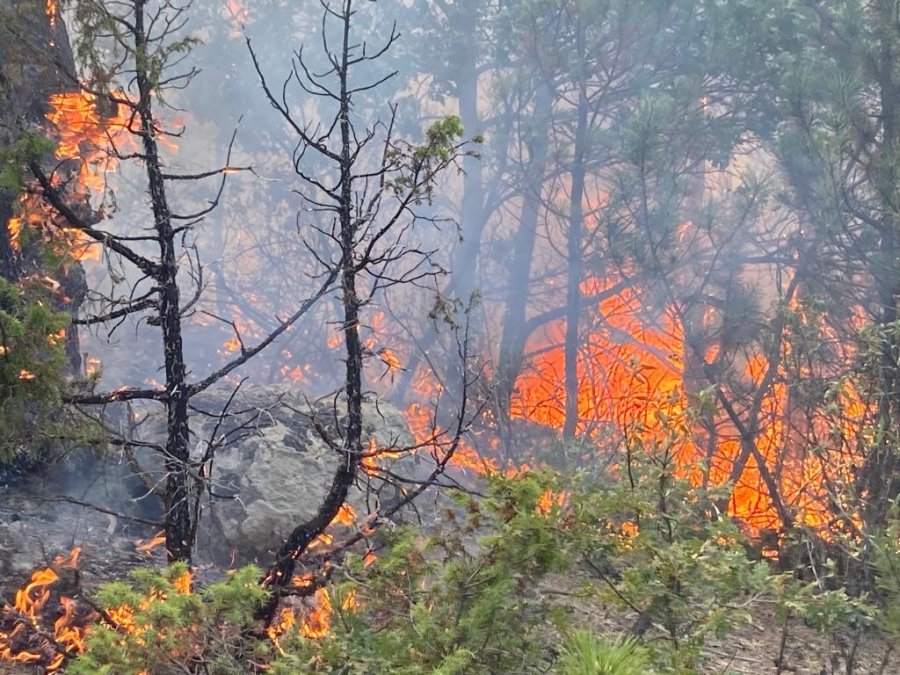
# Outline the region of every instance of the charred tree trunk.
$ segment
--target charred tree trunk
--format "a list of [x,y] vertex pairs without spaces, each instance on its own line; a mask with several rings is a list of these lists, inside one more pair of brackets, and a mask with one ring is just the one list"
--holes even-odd
[[148,71],[148,48],[145,27],[145,0],[135,0],[133,34],[139,99],[136,106],[140,121],[140,135],[143,146],[149,193],[160,255],[156,279],[158,286],[158,319],[163,335],[164,363],[166,383],[167,435],[165,446],[166,489],[165,518],[166,549],[169,561],[190,561],[192,544],[189,490],[189,437],[188,408],[189,392],[187,388],[182,336],[180,296],[175,236],[157,144],[151,97],[154,85]]
[[327,528],[345,502],[350,488],[357,475],[362,457],[362,384],[363,350],[359,334],[361,300],[358,293],[357,278],[360,271],[356,253],[359,222],[354,212],[353,173],[355,158],[353,151],[353,131],[350,119],[351,93],[348,83],[351,50],[350,31],[352,13],[352,0],[345,0],[341,16],[343,32],[341,60],[335,69],[340,82],[339,103],[340,151],[338,161],[340,173],[340,195],[334,210],[339,224],[341,296],[343,319],[342,329],[346,351],[345,374],[345,391],[347,414],[344,430],[341,461],[333,477],[331,488],[313,518],[295,528],[279,550],[276,561],[264,580],[264,585],[276,591],[259,613],[268,622],[273,618],[279,598],[277,589],[289,583],[294,573],[297,559],[316,536]]

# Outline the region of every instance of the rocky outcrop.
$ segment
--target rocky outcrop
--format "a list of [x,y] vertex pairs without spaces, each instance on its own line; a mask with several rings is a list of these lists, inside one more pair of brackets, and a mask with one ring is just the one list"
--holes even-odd
[[[199,460],[212,444],[224,443],[215,449],[207,489],[201,499],[203,513],[197,539],[197,559],[226,564],[255,561],[264,564],[272,560],[273,553],[296,525],[313,516],[332,483],[336,467],[341,462],[339,429],[343,412],[333,399],[309,401],[294,386],[244,386],[230,403],[231,390],[212,391],[194,398],[191,422],[194,460]],[[395,407],[372,400],[365,401],[363,412],[364,438],[373,439],[378,448],[398,448],[413,444],[403,415]],[[398,498],[398,486],[362,474],[348,500],[359,521],[377,507]],[[143,450],[137,457],[148,483],[162,485],[165,476],[158,452]],[[427,464],[413,456],[390,459],[391,471],[408,478],[422,478]],[[162,416],[150,416],[139,428],[140,439],[158,443],[164,438],[165,421]]]

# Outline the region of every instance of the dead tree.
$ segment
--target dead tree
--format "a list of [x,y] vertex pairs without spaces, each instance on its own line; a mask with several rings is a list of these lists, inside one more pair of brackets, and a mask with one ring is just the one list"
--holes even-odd
[[[337,270],[320,278],[317,290],[263,339],[253,346],[242,345],[239,353],[221,368],[201,378],[190,378],[185,365],[182,320],[193,311],[203,292],[203,269],[192,237],[195,227],[217,208],[229,173],[250,168],[230,166],[231,145],[223,167],[196,174],[168,173],[161,157],[160,140],[182,133],[164,129],[156,114],[170,92],[187,87],[197,72],[194,68],[179,69],[195,40],[184,35],[190,4],[137,0],[121,3],[81,0],[74,11],[86,71],[92,76],[82,89],[102,103],[127,110],[127,134],[134,138],[138,149],[126,151],[114,144],[110,152],[119,161],[137,161],[143,165],[150,210],[146,224],[124,234],[109,231],[81,216],[71,203],[64,184],[36,163],[29,165],[47,205],[66,222],[66,226],[100,246],[116,266],[133,270],[138,277],[123,294],[103,298],[103,311],[79,320],[79,325],[109,325],[111,331],[126,318],[142,319],[160,331],[165,380],[159,387],[125,387],[114,390],[72,393],[67,402],[87,406],[139,400],[159,402],[166,410],[166,438],[158,446],[167,473],[164,488],[166,549],[169,560],[190,561],[200,511],[193,508],[191,495],[212,460],[210,453],[192,461],[190,450],[189,403],[193,397],[218,382],[269,346],[329,291],[339,276]],[[191,213],[181,213],[172,209],[172,193],[208,180],[218,181],[207,205]],[[118,55],[112,63],[109,54]]]
[[[394,137],[395,106],[389,105],[387,119],[358,122],[363,116],[354,106],[354,99],[396,76],[396,72],[367,77],[360,72],[384,55],[400,37],[394,25],[377,48],[357,39],[353,27],[357,9],[353,0],[343,0],[334,4],[323,2],[322,47],[325,63],[320,69],[302,49],[295,51],[286,84],[278,93],[273,90],[249,38],[246,42],[267,99],[289,128],[296,144],[292,162],[299,184],[297,192],[311,216],[310,231],[330,242],[331,250],[323,251],[307,245],[320,264],[323,275],[339,277],[342,316],[339,322],[345,353],[344,385],[339,395],[347,410],[337,438],[325,439],[341,458],[329,491],[313,518],[296,526],[279,551],[263,583],[275,592],[262,615],[272,618],[281,590],[290,585],[297,561],[313,540],[329,526],[346,500],[366,455],[362,435],[363,363],[368,354],[359,337],[367,305],[392,289],[431,286],[442,271],[431,248],[414,242],[415,234],[434,219],[418,214],[416,207],[430,202],[438,175],[466,156],[459,118],[448,118],[429,127],[424,144],[416,145]],[[405,503],[437,480],[456,448],[469,418],[464,404],[457,409],[456,423],[444,436],[443,452],[434,451],[435,471],[406,494]],[[319,104],[318,120],[302,120],[291,100],[289,83]],[[467,360],[467,339],[461,340],[460,356]]]

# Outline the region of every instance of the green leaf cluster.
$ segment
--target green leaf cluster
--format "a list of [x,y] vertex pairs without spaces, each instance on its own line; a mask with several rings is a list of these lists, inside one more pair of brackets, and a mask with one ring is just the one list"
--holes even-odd
[[[257,672],[255,663],[267,656],[271,645],[253,634],[255,623],[254,614],[266,599],[266,592],[259,586],[260,570],[251,566],[235,571],[227,580],[209,585],[201,590],[185,592],[186,565],[174,564],[165,570],[139,569],[132,572],[130,579],[107,584],[98,593],[98,604],[113,620],[112,624],[103,621],[94,627],[88,638],[86,651],[68,666],[66,672],[75,675],[137,675],[142,672],[163,675],[171,673],[200,672],[218,675],[234,675]],[[124,606],[132,613],[130,620],[117,622]]]
[[642,647],[633,638],[601,638],[585,630],[576,630],[568,637],[563,645],[557,671],[562,675],[650,675],[653,671],[649,663],[649,651]]
[[15,455],[36,450],[44,441],[67,435],[71,428],[66,415],[62,413],[62,393],[65,386],[67,361],[64,351],[62,334],[69,322],[68,316],[51,310],[47,299],[39,289],[16,285],[0,278],[0,462],[7,461]]
[[[396,143],[388,149],[385,159],[388,169],[385,180],[385,186],[402,200],[411,202],[417,205],[432,202],[436,180],[439,174],[465,156],[475,156],[473,152],[464,149],[465,144],[462,139],[464,132],[461,119],[455,115],[449,115],[431,124],[426,131],[424,144],[416,145],[403,141]],[[472,142],[479,143],[481,138],[476,138]]]
[[22,190],[22,167],[32,161],[36,161],[53,152],[55,146],[53,142],[44,136],[32,133],[22,133],[11,145],[0,148],[0,191],[15,195]]

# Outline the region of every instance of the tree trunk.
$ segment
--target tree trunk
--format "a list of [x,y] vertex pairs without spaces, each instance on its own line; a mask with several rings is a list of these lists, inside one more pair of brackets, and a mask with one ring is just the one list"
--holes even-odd
[[527,305],[530,283],[530,275],[540,213],[542,208],[542,189],[547,167],[549,148],[546,125],[551,113],[551,101],[549,89],[543,82],[536,88],[533,134],[528,143],[529,155],[522,186],[522,203],[518,228],[513,239],[513,256],[510,266],[510,272],[499,354],[497,379],[498,412],[502,420],[508,420],[512,395],[517,377],[521,369],[527,337],[526,333]]
[[[352,151],[353,133],[350,117],[350,97],[348,81],[352,0],[345,0],[343,11],[343,43],[341,64],[337,70],[340,81],[339,106],[339,123],[341,135],[340,167],[341,181],[340,199],[336,209],[340,228],[341,268],[341,299],[343,314],[343,330],[346,355],[345,372],[345,389],[347,417],[344,427],[342,450],[343,458],[334,475],[331,488],[313,518],[295,528],[279,550],[276,561],[264,580],[264,586],[278,588],[289,583],[294,573],[297,559],[316,536],[327,528],[345,502],[350,488],[357,475],[363,454],[362,443],[362,360],[363,350],[359,335],[359,315],[362,304],[357,292],[358,263],[355,256],[359,224],[355,216],[353,185],[353,167],[355,159]],[[268,623],[273,618],[279,598],[277,590],[262,609],[259,615]]]
[[[567,275],[566,330],[564,351],[565,389],[565,417],[563,429],[563,440],[573,440],[577,429],[579,381],[578,376],[578,356],[580,344],[579,323],[581,308],[583,207],[585,172],[585,158],[588,153],[588,107],[586,77],[583,73],[579,80],[579,94],[571,180],[570,211],[567,238],[568,267]],[[584,29],[579,24],[576,41],[579,59],[584,59]]]
[[166,388],[167,432],[165,447],[166,488],[165,495],[165,528],[167,556],[169,560],[190,562],[192,545],[190,508],[188,392],[182,340],[180,294],[177,277],[178,269],[175,237],[155,135],[151,96],[153,87],[147,68],[148,49],[144,11],[146,0],[134,0],[134,29],[136,74],[139,96],[137,108],[140,119],[140,133],[144,151],[149,193],[160,252],[160,262],[156,277],[159,296],[158,318],[163,335]]

